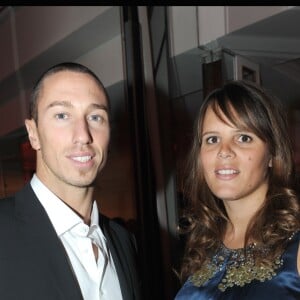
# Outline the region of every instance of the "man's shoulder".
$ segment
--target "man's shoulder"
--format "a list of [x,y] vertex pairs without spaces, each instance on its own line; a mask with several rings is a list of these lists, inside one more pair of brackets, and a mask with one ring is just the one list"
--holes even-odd
[[0,215],[6,215],[8,213],[13,211],[15,206],[15,197],[13,194],[12,196],[8,196],[0,199]]
[[102,228],[102,229],[116,232],[116,233],[124,235],[128,235],[129,233],[127,229],[117,221],[102,214],[100,214],[100,225]]
[[30,189],[30,186],[29,185],[25,185],[22,189],[16,192],[15,194],[0,198],[0,217],[1,215],[0,221],[1,223],[1,217],[2,219],[6,216],[10,216],[9,217],[15,212],[16,202],[17,202],[17,198],[26,198],[27,194],[28,196],[28,191],[26,190]]
[[114,219],[108,217],[104,215],[100,214],[100,227],[101,227],[103,231],[105,236],[110,238],[116,242],[118,241],[120,243],[130,248],[136,249],[136,241],[134,236],[132,232],[131,232],[124,226]]
[[[1,237],[5,240],[11,239],[11,237],[15,231],[14,232],[15,226],[15,210],[15,198],[16,197],[12,196],[11,197],[7,197],[0,199],[0,233]],[[2,248],[1,246],[0,254],[2,255],[3,246]]]

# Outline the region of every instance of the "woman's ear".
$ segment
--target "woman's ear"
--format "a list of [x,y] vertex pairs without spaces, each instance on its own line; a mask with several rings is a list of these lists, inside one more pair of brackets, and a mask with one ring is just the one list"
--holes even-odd
[[30,142],[33,149],[35,150],[39,150],[40,148],[40,143],[38,134],[37,130],[37,126],[35,120],[31,119],[26,119],[25,122],[25,124],[27,131],[29,139]]

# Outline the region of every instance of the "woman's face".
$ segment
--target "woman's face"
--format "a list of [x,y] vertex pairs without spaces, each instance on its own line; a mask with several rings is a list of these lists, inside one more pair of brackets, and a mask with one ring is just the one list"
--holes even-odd
[[252,132],[239,129],[235,126],[223,115],[222,116],[226,123],[219,119],[210,106],[205,113],[203,124],[203,129],[200,138],[202,142],[199,155],[200,160],[204,177],[210,189],[215,196],[225,201],[245,199],[255,199],[262,202],[265,198],[268,187],[268,169],[271,165],[271,156],[265,142]]

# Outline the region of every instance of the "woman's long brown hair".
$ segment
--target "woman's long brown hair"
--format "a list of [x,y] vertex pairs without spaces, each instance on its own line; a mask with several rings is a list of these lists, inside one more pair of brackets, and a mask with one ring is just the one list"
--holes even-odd
[[266,143],[272,156],[272,166],[269,170],[268,178],[269,186],[266,198],[263,206],[251,220],[245,238],[245,245],[250,241],[254,241],[259,245],[263,245],[271,249],[267,257],[262,259],[263,263],[272,263],[276,257],[282,253],[289,237],[300,228],[300,214],[298,198],[292,188],[294,169],[292,147],[289,139],[287,119],[280,102],[261,88],[251,83],[240,81],[233,81],[225,84],[222,88],[215,90],[206,97],[200,109],[194,132],[194,139],[187,163],[184,190],[185,197],[189,201],[183,216],[189,221],[189,227],[184,229],[187,236],[185,251],[179,276],[182,281],[199,269],[207,258],[218,248],[224,236],[226,225],[229,221],[227,214],[222,201],[214,196],[208,187],[203,176],[202,168],[199,158],[203,120],[208,107],[211,107],[220,119],[222,114],[238,128],[250,130]]

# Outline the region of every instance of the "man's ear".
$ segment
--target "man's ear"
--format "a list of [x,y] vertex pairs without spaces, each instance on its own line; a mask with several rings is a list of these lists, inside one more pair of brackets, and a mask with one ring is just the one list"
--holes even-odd
[[27,131],[29,139],[30,142],[33,149],[35,150],[39,150],[40,148],[40,143],[38,134],[37,130],[37,126],[35,120],[31,119],[26,119],[25,122],[25,124]]

